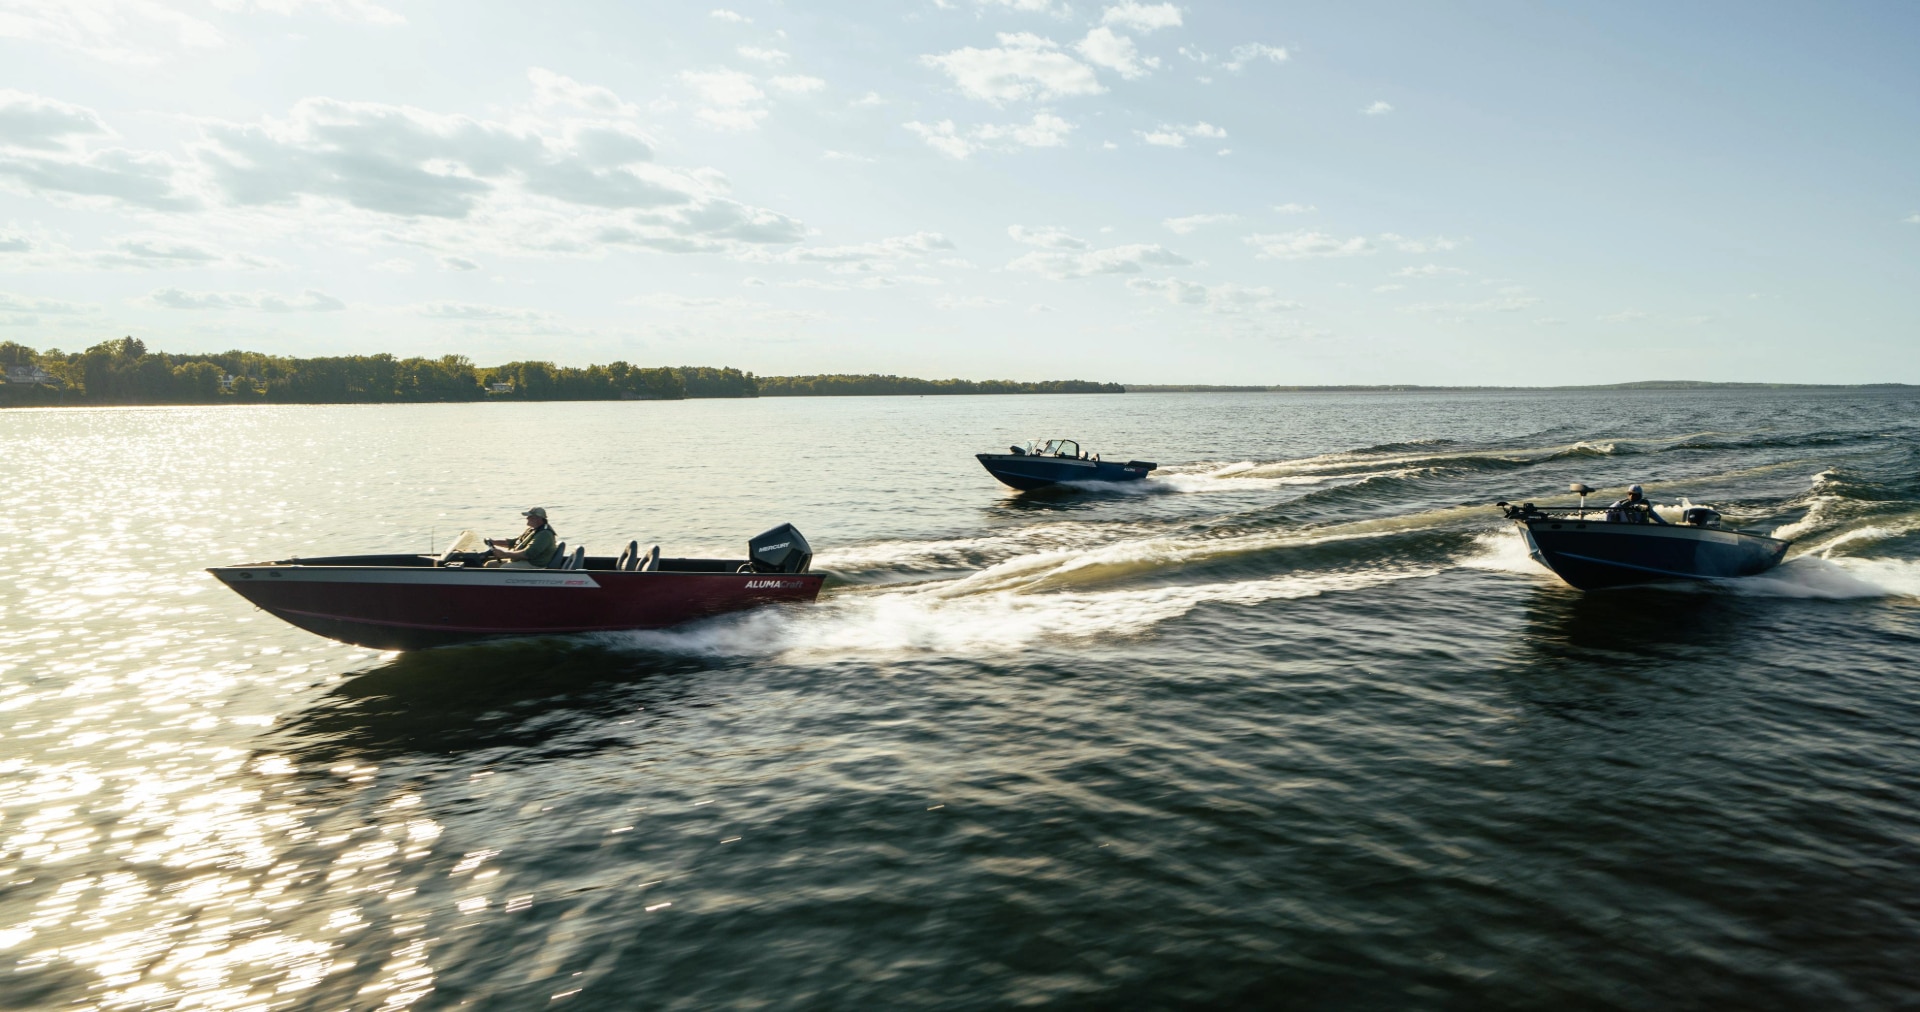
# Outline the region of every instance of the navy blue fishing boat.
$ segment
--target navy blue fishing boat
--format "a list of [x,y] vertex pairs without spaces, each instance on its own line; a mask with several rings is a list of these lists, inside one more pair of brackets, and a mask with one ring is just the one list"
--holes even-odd
[[1033,490],[1061,483],[1086,481],[1119,482],[1140,480],[1157,467],[1156,463],[1130,460],[1124,463],[1100,460],[1099,455],[1084,453],[1075,440],[1053,439],[1009,447],[1009,453],[984,453],[975,455],[985,468],[999,481],[1016,489]]
[[1531,503],[1497,503],[1520,530],[1532,558],[1576,588],[1586,590],[1665,581],[1721,579],[1756,575],[1780,563],[1791,542],[1725,528],[1718,512],[1706,506],[1688,506],[1677,524],[1661,520],[1648,503],[1589,510],[1584,497],[1593,490],[1578,482],[1569,488],[1582,498],[1577,508],[1540,508]]

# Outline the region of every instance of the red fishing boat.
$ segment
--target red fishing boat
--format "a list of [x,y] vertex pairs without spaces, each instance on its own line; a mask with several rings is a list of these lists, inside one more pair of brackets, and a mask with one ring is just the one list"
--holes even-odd
[[643,554],[634,542],[619,556],[587,556],[583,547],[569,554],[562,543],[547,567],[483,568],[476,538],[466,535],[441,555],[400,554],[303,558],[208,569],[217,579],[255,605],[296,626],[325,637],[377,649],[408,650],[493,638],[661,628],[768,604],[813,602],[824,583],[824,574],[809,572],[812,550],[800,532],[789,523],[750,540],[748,559],[661,558],[658,546]]

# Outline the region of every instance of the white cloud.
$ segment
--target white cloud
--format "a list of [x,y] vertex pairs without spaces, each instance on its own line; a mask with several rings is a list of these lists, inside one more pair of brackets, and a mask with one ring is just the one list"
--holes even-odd
[[922,56],[921,63],[944,71],[967,96],[991,102],[1090,95],[1104,92],[1091,68],[1059,50],[1054,41],[1029,33],[1001,33],[997,37],[1001,47],[988,49],[966,47],[941,55]]
[[1059,147],[1066,143],[1068,135],[1075,129],[1073,124],[1052,113],[1037,113],[1029,123],[984,124],[962,132],[950,119],[932,125],[915,122],[904,124],[905,128],[919,136],[931,147],[953,158],[964,159],[977,151],[990,148],[1009,150],[1021,147]]
[[981,296],[960,297],[947,295],[934,298],[931,303],[937,310],[950,311],[964,309],[983,309],[994,308],[1005,305],[1005,301]]
[[821,90],[826,86],[826,82],[821,78],[802,75],[789,75],[770,78],[767,83],[777,89],[792,94],[806,94]]
[[1239,216],[1232,214],[1217,213],[1213,214],[1198,214],[1175,218],[1164,219],[1162,224],[1177,234],[1188,234],[1205,225],[1229,223],[1237,221]]
[[111,238],[104,249],[75,250],[44,236],[30,237],[24,233],[0,232],[0,253],[14,254],[5,265],[8,270],[92,271],[97,270],[176,270],[211,269],[228,271],[284,268],[278,260],[254,255],[222,251],[211,246],[171,234],[137,233]]
[[884,104],[885,100],[876,92],[870,91],[864,95],[849,102],[848,106],[856,108],[866,108],[875,107]]
[[[832,274],[873,274],[896,273],[901,265],[921,261],[935,254],[953,251],[956,247],[952,240],[939,232],[921,231],[859,244],[799,247],[776,253],[758,250],[742,254],[742,259],[753,263],[804,264],[822,265]],[[817,283],[802,286],[817,287]]]
[[414,272],[417,266],[413,261],[403,258],[391,258],[368,265],[368,270],[385,273],[405,274]]
[[439,262],[443,269],[458,272],[467,272],[480,269],[481,265],[474,261],[464,257],[448,255],[439,258]]
[[1300,259],[1338,257],[1371,254],[1376,248],[1364,237],[1339,238],[1322,232],[1310,230],[1297,230],[1278,234],[1257,234],[1246,237],[1246,242],[1256,248],[1259,259]]
[[1287,204],[1276,205],[1272,208],[1275,212],[1283,214],[1295,214],[1308,213],[1317,209],[1314,205],[1306,205],[1298,203],[1285,203]]
[[[287,117],[246,124],[206,122],[194,154],[205,190],[226,205],[251,213],[253,224],[277,220],[288,230],[310,231],[317,220],[359,236],[467,254],[480,248],[520,254],[585,255],[619,247],[671,252],[736,252],[756,244],[788,244],[805,237],[804,226],[784,215],[725,197],[726,177],[708,169],[682,169],[654,164],[652,142],[629,125],[614,121],[517,119],[509,123],[435,114],[409,107],[310,98],[296,104]],[[710,83],[721,98],[737,97],[724,80]],[[325,209],[352,211],[318,218],[313,212]]]
[[1152,131],[1134,131],[1147,145],[1174,148],[1184,148],[1188,138],[1213,139],[1221,139],[1227,136],[1226,130],[1202,121],[1188,126],[1174,125],[1163,125]]
[[789,57],[789,53],[776,49],[742,45],[736,50],[740,56],[748,59],[773,65],[784,63]]
[[1418,239],[1391,233],[1381,234],[1381,240],[1391,245],[1400,252],[1419,254],[1426,254],[1450,251],[1458,248],[1462,241],[1441,236],[1437,236],[1426,239]]
[[1128,288],[1137,292],[1160,294],[1169,302],[1178,305],[1197,306],[1210,313],[1233,314],[1251,311],[1262,312],[1288,312],[1303,308],[1299,303],[1277,298],[1268,286],[1243,286],[1231,283],[1207,285],[1171,279],[1135,278],[1127,282]]
[[1384,101],[1380,101],[1376,100],[1361,110],[1364,115],[1373,116],[1379,116],[1391,113],[1395,109],[1392,105]]
[[1007,230],[1009,237],[1024,244],[1053,250],[1083,250],[1089,248],[1089,243],[1072,235],[1062,228],[1047,226],[1032,228],[1016,224],[1010,226]]
[[832,161],[842,161],[862,163],[873,163],[878,160],[869,156],[834,150],[828,150],[822,153],[823,158]]
[[747,24],[752,23],[752,18],[743,15],[734,11],[726,9],[715,9],[710,12],[710,18],[734,23]]
[[0,11],[0,36],[65,48],[104,62],[135,66],[151,66],[189,50],[218,48],[226,41],[213,25],[156,0],[9,0]]
[[26,148],[41,151],[65,151],[85,137],[106,135],[111,133],[96,112],[87,108],[34,94],[9,89],[0,91],[0,147]]
[[601,86],[588,85],[563,75],[541,68],[535,67],[528,70],[527,77],[534,87],[534,105],[538,108],[571,107],[619,117],[638,116],[638,107],[621,100],[612,90]]
[[[93,312],[93,306],[39,297],[21,295],[0,291],[0,313],[25,314],[78,315]],[[18,321],[29,324],[33,320]]]
[[730,69],[681,72],[680,80],[694,91],[702,103],[695,116],[710,126],[724,130],[752,130],[768,113],[759,103],[766,97],[753,76]]
[[1920,213],[1916,213],[1900,220],[1902,223],[1920,225]]
[[[981,6],[1000,6],[1027,13],[1056,13],[1065,14],[1070,11],[1063,6],[1056,11],[1052,0],[976,0]],[[945,0],[936,0],[936,4],[946,6]]]
[[1378,293],[1384,293],[1402,290],[1407,287],[1402,284],[1383,284],[1372,287],[1372,291]]
[[1115,33],[1102,25],[1091,30],[1074,48],[1088,62],[1114,71],[1126,79],[1138,79],[1160,65],[1157,58],[1141,58],[1132,39]]
[[1164,28],[1182,26],[1182,11],[1172,3],[1143,4],[1133,0],[1124,0],[1119,4],[1107,7],[1102,16],[1102,24],[1116,25],[1136,31],[1148,33]]
[[325,293],[310,288],[297,296],[286,296],[264,291],[251,293],[237,292],[189,291],[173,287],[152,290],[143,300],[148,304],[162,308],[183,310],[238,309],[280,313],[293,312],[328,312],[345,310],[345,302]]
[[1405,312],[1414,313],[1463,314],[1493,312],[1516,312],[1541,304],[1542,300],[1536,297],[1520,295],[1506,295],[1498,298],[1472,303],[1420,303],[1405,307]]
[[509,320],[526,321],[544,319],[549,315],[541,311],[484,304],[449,301],[426,303],[416,309],[420,316],[436,319],[475,321],[500,321]]
[[[1286,49],[1258,43],[1236,46],[1232,51],[1230,60],[1223,65],[1227,70],[1237,72],[1249,65],[1264,60],[1275,63],[1285,62],[1290,58]],[[1199,62],[1205,62],[1210,57],[1196,51]]]
[[1394,272],[1394,276],[1401,277],[1434,277],[1446,275],[1465,275],[1470,272],[1460,268],[1444,267],[1432,264],[1418,267],[1406,267]]
[[310,12],[342,21],[391,26],[403,25],[407,23],[405,18],[396,12],[366,0],[212,0],[213,6],[226,10],[240,12],[266,12],[290,17]]
[[180,187],[182,166],[164,154],[113,148],[93,151],[82,155],[68,154],[55,155],[0,151],[0,180],[19,190],[59,202],[86,205],[119,204],[154,211],[185,211],[200,208],[201,199]]
[[1005,269],[1032,272],[1054,280],[1065,280],[1112,274],[1136,274],[1148,267],[1175,266],[1189,266],[1191,261],[1156,244],[1131,244],[1109,248],[1073,252],[1037,251],[1026,254],[1008,263]]
[[1596,317],[1600,322],[1613,323],[1629,323],[1641,321],[1648,318],[1650,314],[1634,309],[1628,309],[1615,313]]

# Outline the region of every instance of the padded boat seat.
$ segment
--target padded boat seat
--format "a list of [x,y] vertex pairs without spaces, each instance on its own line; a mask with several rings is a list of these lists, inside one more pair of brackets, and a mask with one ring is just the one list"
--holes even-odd
[[551,569],[566,569],[566,542],[560,542],[556,546],[553,554],[544,568]]
[[619,557],[615,566],[616,571],[633,571],[639,565],[640,561],[637,541],[630,541]]
[[577,547],[573,554],[566,563],[564,568],[570,570],[579,570],[584,569],[586,554],[586,550],[584,546]]
[[639,562],[638,571],[653,572],[658,571],[659,563],[661,555],[659,546],[655,544]]

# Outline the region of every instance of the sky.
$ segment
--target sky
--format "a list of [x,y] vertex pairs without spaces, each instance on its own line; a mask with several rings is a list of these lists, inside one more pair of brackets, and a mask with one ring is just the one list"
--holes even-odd
[[1655,379],[1920,384],[1920,4],[1890,3],[1340,3],[945,0],[512,3],[472,0],[0,0],[0,340],[73,350],[129,333],[164,351],[256,350],[296,356],[359,353],[732,366],[765,375],[832,372],[1193,384],[1578,384]]

